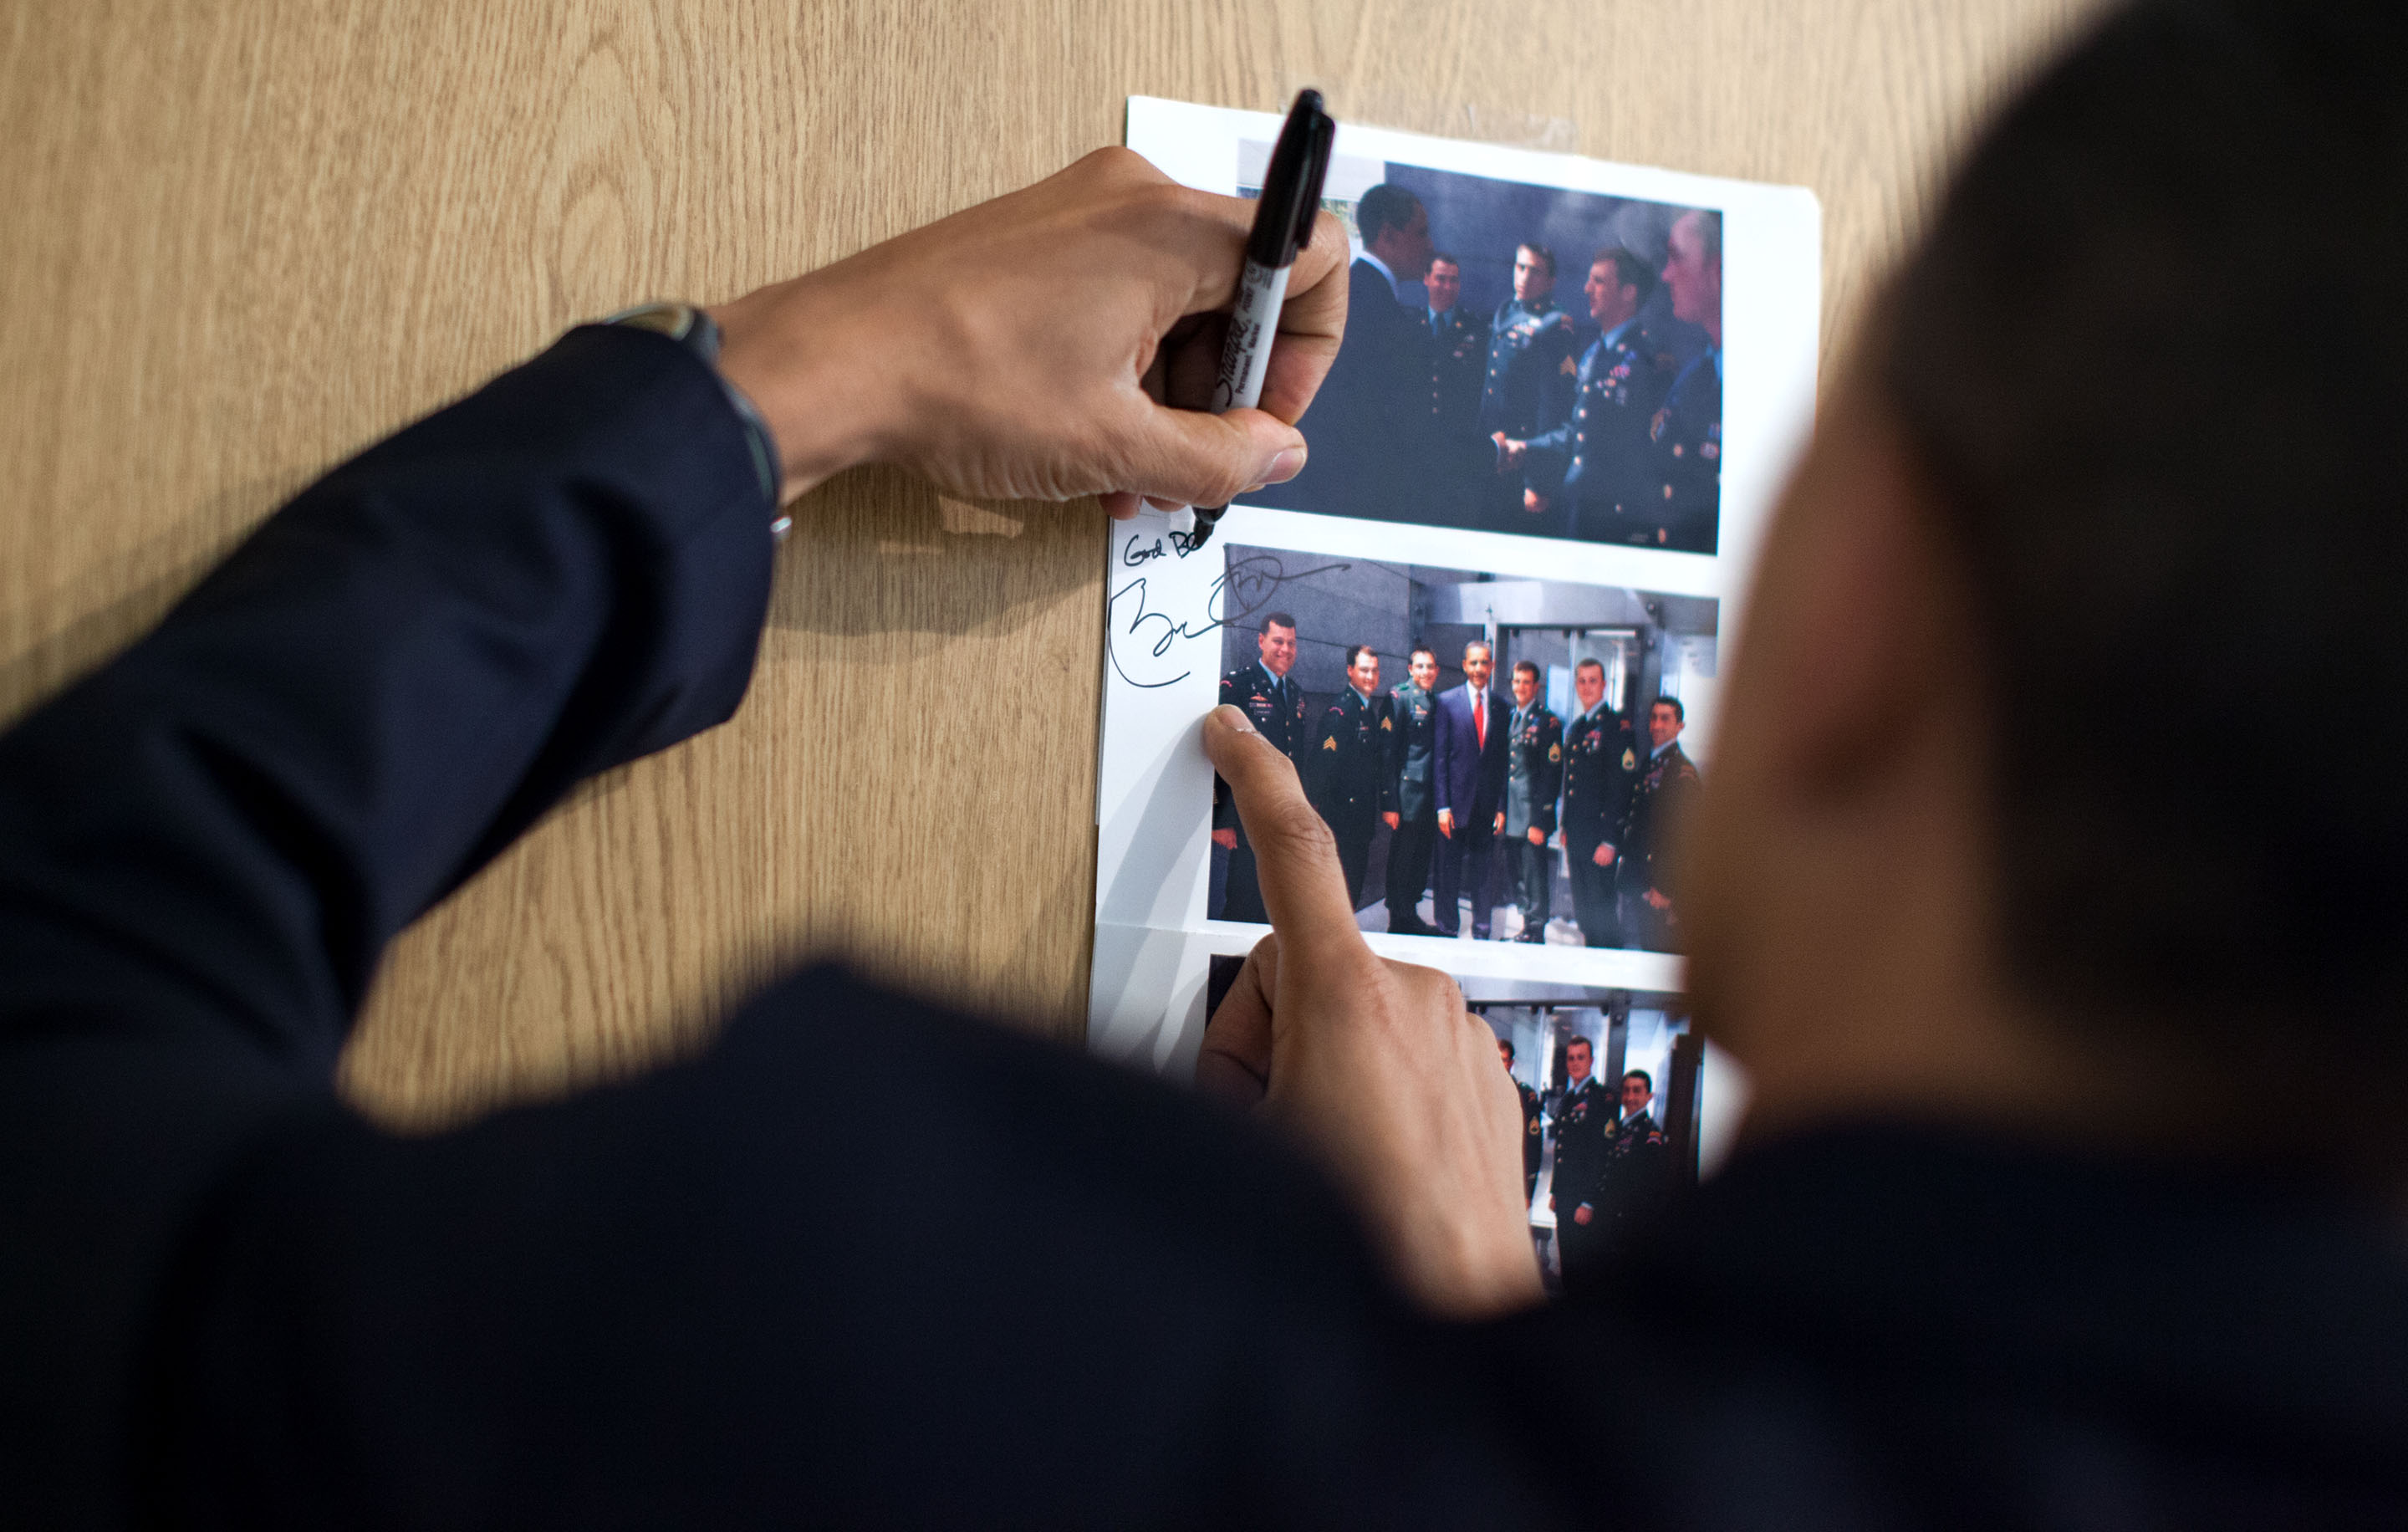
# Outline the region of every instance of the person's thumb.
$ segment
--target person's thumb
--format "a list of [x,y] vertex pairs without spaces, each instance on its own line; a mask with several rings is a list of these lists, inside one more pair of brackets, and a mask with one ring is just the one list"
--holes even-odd
[[1128,416],[1115,454],[1118,473],[1113,487],[1168,502],[1210,506],[1225,505],[1256,486],[1291,480],[1303,466],[1308,451],[1304,436],[1296,428],[1259,409],[1235,409],[1221,415],[1155,405],[1149,400]]

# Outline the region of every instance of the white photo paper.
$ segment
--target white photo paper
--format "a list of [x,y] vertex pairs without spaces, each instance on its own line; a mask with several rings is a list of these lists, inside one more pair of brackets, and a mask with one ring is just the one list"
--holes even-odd
[[[1340,124],[1324,198],[1353,236],[1348,334],[1337,367],[1301,423],[1312,449],[1305,475],[1232,506],[1199,549],[1180,516],[1145,512],[1111,532],[1090,1042],[1098,1052],[1181,1076],[1191,1073],[1210,999],[1266,927],[1252,890],[1251,854],[1197,741],[1199,720],[1230,700],[1287,748],[1340,841],[1363,929],[1375,951],[1453,973],[1506,1039],[1522,1038],[1516,1078],[1546,1091],[1570,1030],[1596,1026],[1633,1046],[1684,1028],[1678,887],[1651,852],[1681,800],[1712,794],[1716,680],[1768,513],[1813,418],[1820,308],[1820,208],[1810,192]],[[1180,182],[1229,195],[1257,191],[1280,118],[1139,97],[1128,103],[1127,144]]]

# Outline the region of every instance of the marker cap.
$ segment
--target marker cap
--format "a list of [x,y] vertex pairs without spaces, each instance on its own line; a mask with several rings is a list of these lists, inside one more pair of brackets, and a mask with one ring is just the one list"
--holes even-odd
[[1321,198],[1335,133],[1335,121],[1326,114],[1319,92],[1308,89],[1299,92],[1283,128],[1268,169],[1261,195],[1263,206],[1255,219],[1247,248],[1247,259],[1267,268],[1292,265],[1301,243],[1309,240]]

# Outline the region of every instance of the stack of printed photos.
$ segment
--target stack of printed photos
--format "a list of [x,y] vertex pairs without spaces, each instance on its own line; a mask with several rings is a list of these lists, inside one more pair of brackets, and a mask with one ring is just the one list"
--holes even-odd
[[[1680,879],[1664,831],[1713,788],[1717,679],[1767,514],[1813,418],[1820,303],[1820,209],[1809,192],[1341,125],[1324,198],[1351,232],[1349,330],[1338,363],[1302,423],[1312,448],[1305,474],[1233,506],[1199,549],[1182,516],[1147,513],[1111,532],[1090,1039],[1096,1052],[1181,1076],[1191,1071],[1207,1014],[1266,925],[1249,846],[1197,743],[1198,720],[1219,701],[1241,707],[1291,755],[1338,841],[1366,939],[1382,954],[1447,970],[1498,1036],[1541,1116],[1555,1112],[1570,1078],[1647,1076],[1653,1115],[1692,1168],[1733,1114],[1686,1029]],[[1180,182],[1226,194],[1257,191],[1280,118],[1133,97],[1127,143]],[[1552,1226],[1542,1174],[1534,1189],[1533,1225]]]

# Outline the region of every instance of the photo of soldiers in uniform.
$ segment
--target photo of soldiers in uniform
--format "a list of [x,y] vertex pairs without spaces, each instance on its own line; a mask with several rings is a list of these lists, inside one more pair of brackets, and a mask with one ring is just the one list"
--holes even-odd
[[[1500,1066],[1513,1081],[1522,1108],[1524,1189],[1534,1246],[1551,1291],[1577,1293],[1656,1208],[1697,1181],[1702,1160],[1710,1163],[1735,1129],[1739,1104],[1727,1083],[1709,1069],[1701,1041],[1690,1030],[1684,1000],[1677,995],[1455,974],[1468,1009],[1495,1037]],[[1216,955],[1208,966],[1207,1015],[1235,981],[1243,958]]]
[[[1722,213],[1391,163],[1363,162],[1378,181],[1325,203],[1349,223],[1352,251],[1346,342],[1305,421],[1313,449],[1302,475],[1248,497],[1271,508],[1708,553],[1717,551],[1720,524],[1723,343]],[[1240,144],[1240,192],[1255,194],[1269,146]]]
[[1489,1025],[1524,1104],[1525,1181],[1533,1237],[1552,1287],[1577,1294],[1658,1205],[1697,1180],[1710,1110],[1718,1105],[1701,1067],[1702,1054],[1679,996],[1460,977],[1469,1009]]
[[[1309,796],[1331,829],[1362,928],[1412,936],[1680,952],[1684,944],[1676,862],[1668,850],[1704,785],[1702,740],[1715,697],[1719,607],[1712,598],[1231,545],[1218,599],[1223,646],[1220,701],[1243,709],[1261,734],[1295,760]],[[1242,827],[1216,782],[1208,918],[1261,923],[1266,919]]]

